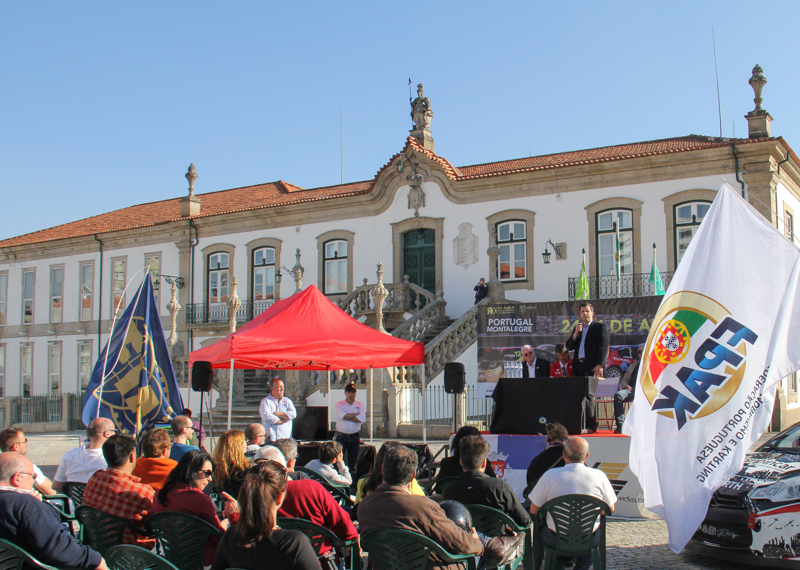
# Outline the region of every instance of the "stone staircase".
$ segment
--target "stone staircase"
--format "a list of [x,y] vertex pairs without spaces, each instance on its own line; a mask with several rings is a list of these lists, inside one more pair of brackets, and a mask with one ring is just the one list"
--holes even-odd
[[[266,376],[258,376],[256,370],[244,370],[244,404],[234,404],[231,411],[231,429],[236,429],[244,431],[249,423],[260,423],[259,407],[261,400],[269,394]],[[218,404],[213,410],[213,417],[214,431],[216,436],[227,430],[227,401],[226,396],[220,396]],[[204,428],[206,433],[210,435],[209,428]]]

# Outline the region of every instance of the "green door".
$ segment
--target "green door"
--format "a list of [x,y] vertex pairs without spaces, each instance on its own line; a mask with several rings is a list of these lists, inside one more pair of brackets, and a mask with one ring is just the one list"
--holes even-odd
[[435,231],[431,229],[420,229],[410,231],[404,234],[403,275],[408,274],[410,282],[418,285],[435,294],[436,281],[435,270]]

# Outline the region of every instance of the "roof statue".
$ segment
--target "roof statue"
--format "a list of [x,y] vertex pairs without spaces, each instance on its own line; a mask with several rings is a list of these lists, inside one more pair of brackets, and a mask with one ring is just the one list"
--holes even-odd
[[433,114],[430,104],[429,98],[425,97],[423,91],[423,85],[420,83],[417,88],[417,97],[411,104],[412,107],[411,116],[414,123],[414,130],[425,129],[429,129],[432,120]]

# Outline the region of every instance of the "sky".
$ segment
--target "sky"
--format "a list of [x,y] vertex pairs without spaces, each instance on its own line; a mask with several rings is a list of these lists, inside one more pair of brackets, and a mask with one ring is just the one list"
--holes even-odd
[[[720,136],[720,111],[723,137],[747,137],[746,113],[755,108],[749,80],[753,66],[760,63],[767,78],[763,104],[773,117],[772,133],[800,149],[800,115],[795,111],[800,84],[798,69],[800,3],[791,1],[714,1],[432,2],[147,2],[0,2],[0,195],[3,207],[0,240],[137,204],[187,195],[185,174],[190,162],[198,169],[197,194],[279,180],[309,188],[370,179],[403,145],[411,127],[408,82],[423,83],[434,113],[431,127],[437,152],[457,166],[692,134]],[[712,27],[715,36],[720,96],[718,105]]]

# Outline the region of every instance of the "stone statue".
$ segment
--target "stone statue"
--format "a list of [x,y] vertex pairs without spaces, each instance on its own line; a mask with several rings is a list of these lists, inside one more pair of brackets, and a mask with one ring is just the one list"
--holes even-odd
[[429,129],[432,120],[433,114],[430,106],[430,102],[428,98],[424,96],[423,89],[421,82],[418,86],[417,91],[418,96],[411,104],[412,108],[411,115],[414,125],[414,130],[425,129]]

